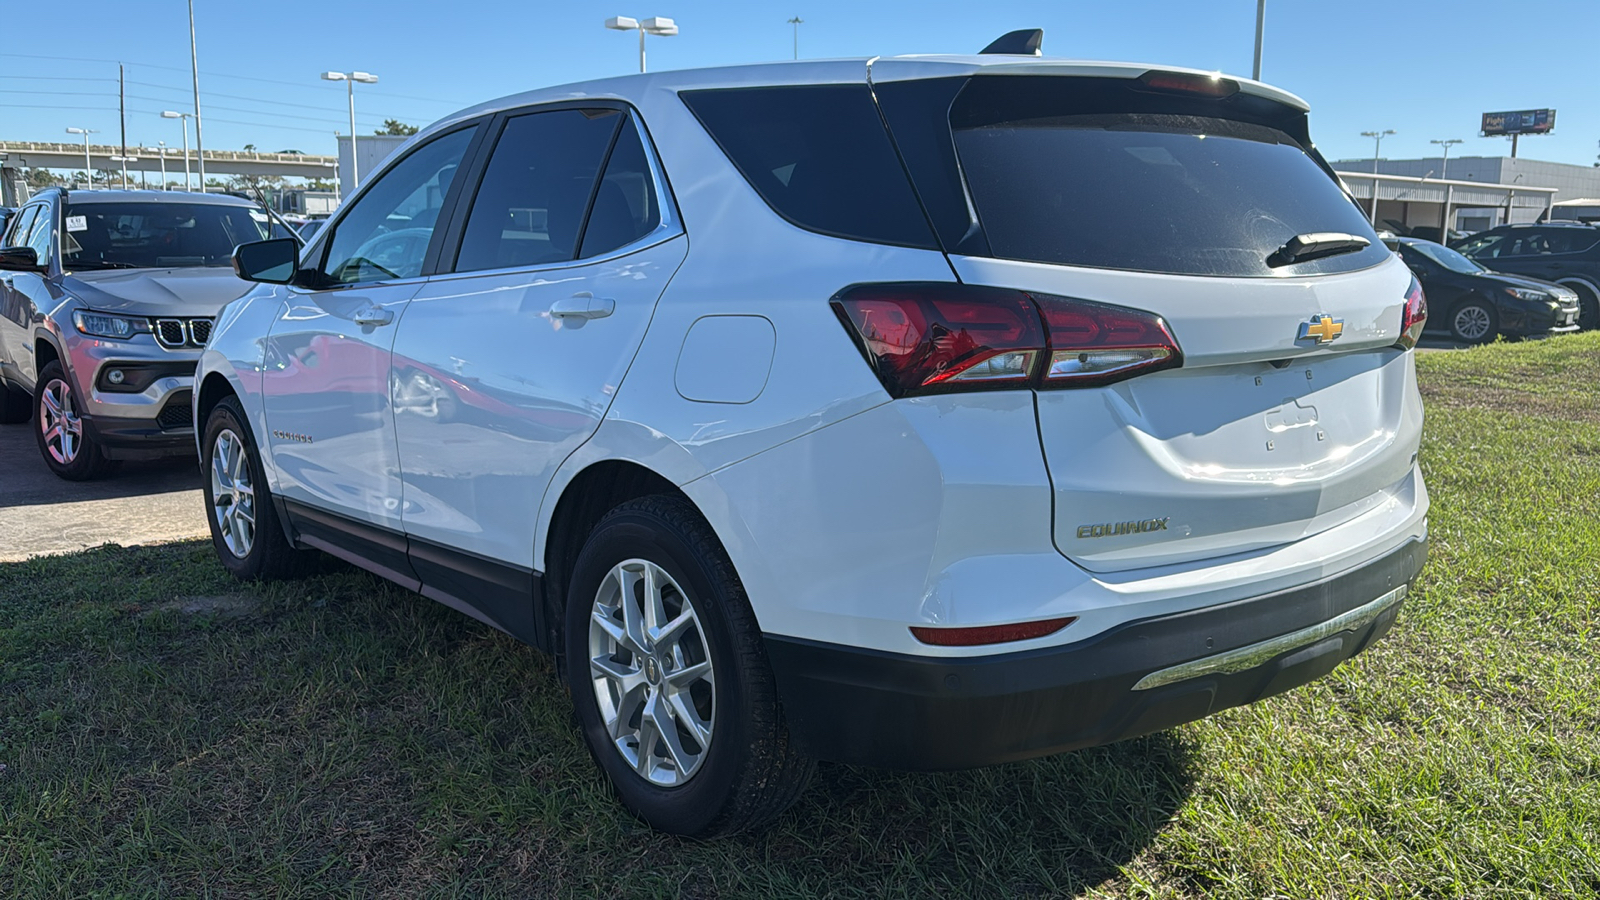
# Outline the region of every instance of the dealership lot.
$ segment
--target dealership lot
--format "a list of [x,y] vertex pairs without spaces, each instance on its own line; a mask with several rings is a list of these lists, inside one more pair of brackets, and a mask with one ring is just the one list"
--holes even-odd
[[46,467],[28,425],[0,425],[0,562],[14,562],[34,555],[70,552],[109,543],[128,545],[202,537],[207,527],[203,517],[199,474],[192,459],[126,463],[116,476],[106,480],[74,483],[61,480]]

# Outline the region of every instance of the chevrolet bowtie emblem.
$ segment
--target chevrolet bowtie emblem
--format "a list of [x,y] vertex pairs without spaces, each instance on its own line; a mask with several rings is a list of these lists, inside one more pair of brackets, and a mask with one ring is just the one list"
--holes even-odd
[[1328,343],[1340,337],[1344,327],[1342,319],[1337,319],[1324,314],[1320,314],[1312,317],[1310,321],[1301,323],[1297,340],[1313,339],[1318,345]]

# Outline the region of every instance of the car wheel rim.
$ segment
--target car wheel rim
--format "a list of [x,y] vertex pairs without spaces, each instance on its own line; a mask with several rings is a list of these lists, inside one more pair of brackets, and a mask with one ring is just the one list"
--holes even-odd
[[51,379],[40,394],[40,412],[39,421],[47,452],[56,463],[69,466],[80,453],[82,442],[82,420],[75,408],[75,400],[71,386],[63,379]]
[[713,738],[715,719],[715,680],[704,633],[689,595],[662,568],[646,560],[632,559],[615,565],[600,584],[592,607],[589,634],[590,672],[595,700],[609,740],[623,759],[642,779],[669,788],[686,782],[702,767]]
[[1457,332],[1461,337],[1471,340],[1481,339],[1489,332],[1491,323],[1488,312],[1479,306],[1468,306],[1458,311],[1455,316],[1455,327]]
[[224,544],[235,557],[245,558],[253,547],[256,519],[255,498],[245,444],[231,429],[224,429],[217,435],[211,455],[210,476],[213,515]]

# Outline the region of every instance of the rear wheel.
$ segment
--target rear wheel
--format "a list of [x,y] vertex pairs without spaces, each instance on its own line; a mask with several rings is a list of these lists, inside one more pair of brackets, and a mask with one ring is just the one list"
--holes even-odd
[[70,377],[59,361],[51,361],[40,371],[36,397],[32,407],[32,423],[40,451],[48,467],[58,476],[66,480],[85,481],[105,476],[116,468],[116,463],[108,458],[102,448],[85,427],[81,399],[73,387]]
[[239,580],[270,580],[295,577],[307,570],[311,554],[295,550],[289,543],[278,520],[253,437],[237,400],[230,396],[219,402],[209,415],[205,426],[201,458],[208,522],[216,554],[225,568]]
[[657,830],[698,838],[727,835],[766,824],[799,797],[814,767],[790,742],[755,618],[729,558],[697,510],[681,499],[659,496],[630,501],[609,513],[589,537],[574,566],[565,619],[565,646],[569,682],[585,742],[626,806]]
[[1452,335],[1458,340],[1469,343],[1484,343],[1493,339],[1498,332],[1498,318],[1496,308],[1487,301],[1477,298],[1471,298],[1461,303],[1452,311],[1449,322]]

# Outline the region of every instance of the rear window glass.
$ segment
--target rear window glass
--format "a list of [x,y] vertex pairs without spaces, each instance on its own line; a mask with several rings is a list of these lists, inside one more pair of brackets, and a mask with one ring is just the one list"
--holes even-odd
[[798,227],[838,237],[931,249],[938,247],[887,135],[867,85],[792,86],[686,92],[681,97],[739,171],[773,210]]
[[[1072,114],[1071,79],[979,79],[962,91],[950,113],[957,154],[974,207],[995,256],[1028,261],[1188,275],[1229,276],[1280,276],[1349,271],[1374,265],[1388,256],[1367,220],[1297,141],[1275,127],[1232,119],[1156,112],[1106,110],[1104,103],[1088,113]],[[1272,269],[1266,259],[1293,236],[1313,232],[1344,232],[1366,238],[1372,245],[1360,251]],[[998,91],[1010,94],[1001,105],[986,95]],[[1042,94],[1030,111],[1028,92]]]

